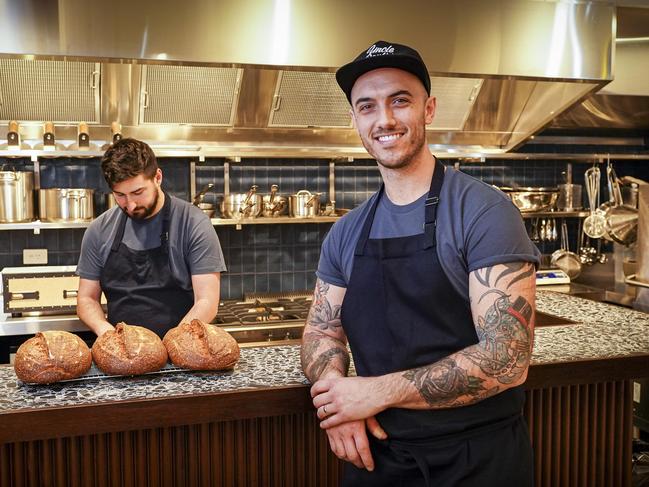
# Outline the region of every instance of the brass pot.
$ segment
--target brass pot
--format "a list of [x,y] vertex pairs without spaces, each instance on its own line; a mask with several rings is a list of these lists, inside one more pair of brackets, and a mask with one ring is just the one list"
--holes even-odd
[[222,217],[233,219],[252,218],[259,216],[263,209],[262,195],[256,193],[258,186],[253,185],[247,193],[226,194],[221,202],[220,208]]
[[263,208],[262,215],[265,217],[279,217],[288,213],[288,199],[284,196],[278,195],[278,185],[271,185],[271,193],[263,196]]
[[289,216],[296,218],[311,218],[319,215],[320,211],[320,207],[319,198],[322,193],[312,193],[307,190],[300,190],[294,195],[289,196]]

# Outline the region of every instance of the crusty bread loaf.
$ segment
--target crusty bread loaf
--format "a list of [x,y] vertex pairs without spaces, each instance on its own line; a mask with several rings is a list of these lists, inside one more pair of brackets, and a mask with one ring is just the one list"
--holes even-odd
[[90,350],[83,340],[76,335],[65,331],[45,331],[38,333],[33,337],[24,342],[19,348],[15,357],[14,368],[17,376],[21,381],[29,383],[49,384],[62,380],[78,378],[90,369],[92,362],[92,358]]
[[169,357],[176,366],[194,370],[213,370],[230,369],[234,367],[240,356],[239,346],[235,340],[229,333],[217,326],[205,323],[195,318],[190,323],[184,322],[168,331],[163,338],[163,342],[168,351]]
[[124,323],[117,323],[115,330],[111,330],[98,337],[92,348],[92,356],[98,368],[108,375],[136,375],[159,370],[167,363],[167,352],[159,337],[152,331],[146,328],[134,325],[128,325]]

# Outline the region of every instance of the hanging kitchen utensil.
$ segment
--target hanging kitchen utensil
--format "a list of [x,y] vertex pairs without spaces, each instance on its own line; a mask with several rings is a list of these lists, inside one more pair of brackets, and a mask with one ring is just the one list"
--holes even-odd
[[582,268],[582,264],[579,256],[569,250],[568,230],[566,221],[564,220],[561,226],[561,248],[552,254],[551,263],[553,267],[556,267],[562,270],[572,279],[574,279],[580,275]]
[[[601,204],[597,209],[605,216],[610,207],[616,206],[615,200],[613,184],[613,178],[612,167],[609,159],[607,162],[606,171],[608,192],[609,196],[609,200]],[[609,234],[605,226],[605,232],[601,237],[608,241],[613,241],[612,237]]]
[[585,174],[586,185],[589,202],[590,214],[584,221],[584,231],[590,238],[600,238],[606,233],[606,219],[602,213],[598,211],[599,195],[599,186],[601,177],[599,168],[595,166],[587,170]]
[[605,228],[611,239],[616,242],[626,246],[630,245],[636,241],[637,237],[638,213],[636,209],[623,204],[619,181],[612,166],[610,168],[610,181],[614,202],[605,212],[606,224]]

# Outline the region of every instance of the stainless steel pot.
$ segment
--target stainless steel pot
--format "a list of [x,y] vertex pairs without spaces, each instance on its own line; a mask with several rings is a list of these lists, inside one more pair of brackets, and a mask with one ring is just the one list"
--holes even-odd
[[262,213],[264,217],[279,217],[288,213],[288,201],[287,197],[277,194],[279,189],[277,185],[272,185],[270,194],[263,196],[263,209]]
[[26,222],[34,219],[33,172],[0,171],[0,223]]
[[94,190],[90,189],[82,189],[53,188],[49,189],[40,189],[39,198],[40,220],[50,222],[64,222],[89,221],[93,219],[94,215],[94,211],[93,198]]
[[263,205],[262,196],[256,193],[258,186],[253,185],[247,193],[231,194],[226,194],[220,204],[221,215],[226,218],[234,219],[249,218],[253,218],[259,216],[263,209]]
[[300,190],[294,195],[289,196],[289,216],[296,218],[308,218],[318,216],[320,212],[319,198],[322,193],[312,193],[307,190]]

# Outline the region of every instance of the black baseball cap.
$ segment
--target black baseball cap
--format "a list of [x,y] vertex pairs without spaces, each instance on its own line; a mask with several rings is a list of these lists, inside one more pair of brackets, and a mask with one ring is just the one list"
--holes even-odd
[[426,65],[417,51],[407,46],[385,41],[377,41],[359,55],[351,62],[339,68],[336,74],[336,80],[351,104],[351,91],[357,79],[364,74],[375,69],[387,67],[401,69],[409,72],[419,78],[430,96],[430,78]]

